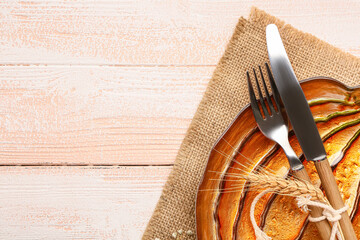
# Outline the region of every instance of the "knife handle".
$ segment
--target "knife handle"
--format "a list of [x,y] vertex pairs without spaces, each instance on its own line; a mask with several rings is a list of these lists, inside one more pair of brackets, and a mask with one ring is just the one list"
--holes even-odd
[[[330,203],[334,209],[339,209],[344,207],[345,205],[342,198],[339,190],[334,176],[328,160],[326,159],[319,161],[314,161],[314,163],[321,181],[322,186]],[[341,214],[341,218],[339,221],[345,240],[357,240],[357,238],[350,219],[349,215],[347,211],[346,211]]]
[[[324,240],[326,240],[330,239],[331,233],[331,227],[328,221],[326,219],[315,223],[321,238]],[[300,169],[302,170],[297,170],[292,172],[293,175],[302,180],[312,183],[310,178],[308,174],[305,169],[305,168]],[[311,216],[314,217],[318,217],[322,216],[323,209],[317,207],[309,206]]]

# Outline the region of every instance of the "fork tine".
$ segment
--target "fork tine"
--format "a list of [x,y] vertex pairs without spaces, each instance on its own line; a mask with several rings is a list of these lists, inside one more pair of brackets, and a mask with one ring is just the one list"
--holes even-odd
[[277,107],[278,111],[280,111],[280,96],[274,81],[274,79],[268,64],[266,62],[265,64],[269,78],[271,87],[273,94],[273,98],[274,96],[275,103]]
[[265,116],[265,118],[269,116],[269,113],[265,105],[264,100],[260,87],[258,79],[254,68],[253,69],[253,70],[255,78],[258,91],[261,105]]
[[272,102],[270,96],[267,86],[265,82],[262,70],[259,64],[259,69],[263,85],[265,90],[266,96],[267,101],[272,115],[273,114],[275,113],[275,110]]
[[257,122],[259,118],[263,119],[263,117],[261,115],[258,104],[257,103],[256,97],[254,92],[252,84],[250,78],[248,70],[247,72],[247,77],[248,89],[250,98],[250,102],[253,113],[255,117],[255,118]]

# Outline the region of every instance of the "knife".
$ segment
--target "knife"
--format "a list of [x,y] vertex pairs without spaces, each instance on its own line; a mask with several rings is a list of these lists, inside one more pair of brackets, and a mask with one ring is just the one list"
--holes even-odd
[[[288,116],[296,136],[299,142],[305,156],[308,161],[313,161],[316,168],[327,197],[331,204],[336,209],[340,209],[345,206],[337,185],[336,181],[326,155],[325,149],[307,101],[293,70],[290,62],[288,58],[276,25],[271,24],[266,27],[266,37],[268,54],[276,85]],[[346,240],[356,240],[357,238],[347,211],[344,211],[341,215],[339,222]]]

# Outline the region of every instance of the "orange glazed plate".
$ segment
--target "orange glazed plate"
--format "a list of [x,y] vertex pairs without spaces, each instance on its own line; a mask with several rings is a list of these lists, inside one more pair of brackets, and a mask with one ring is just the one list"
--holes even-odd
[[[261,169],[266,169],[277,175],[286,177],[289,173],[289,165],[286,157],[281,148],[272,141],[263,136],[257,127],[251,108],[247,105],[238,115],[230,126],[217,142],[210,153],[206,169],[197,194],[196,211],[197,239],[201,240],[220,239],[224,240],[241,239],[256,239],[250,220],[250,206],[255,196],[262,191],[258,188],[249,187],[246,183],[229,175],[244,174]],[[301,81],[301,86],[307,99],[324,144],[326,151],[344,201],[349,207],[349,213],[358,238],[360,239],[360,204],[359,200],[360,168],[360,87],[351,88],[334,79],[320,77]],[[260,227],[272,238],[285,240],[294,239],[320,239],[315,225],[307,220],[308,214],[301,211],[292,197],[273,194],[267,194],[256,204],[255,217]],[[321,185],[312,162],[302,161],[314,184]],[[304,160],[303,154],[294,134],[290,131],[289,140],[296,153]]]

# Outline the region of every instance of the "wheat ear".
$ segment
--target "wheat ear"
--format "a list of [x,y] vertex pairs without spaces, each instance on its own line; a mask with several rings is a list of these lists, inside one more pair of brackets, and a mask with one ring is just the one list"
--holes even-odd
[[310,196],[312,201],[320,201],[326,203],[327,201],[320,189],[309,182],[294,178],[295,179],[285,179],[281,177],[266,173],[258,172],[256,173],[250,173],[247,175],[242,175],[236,176],[248,181],[249,181],[250,186],[255,186],[260,187],[266,189],[270,189],[272,192],[283,195],[289,195],[294,197],[298,197],[302,196],[305,197]]

